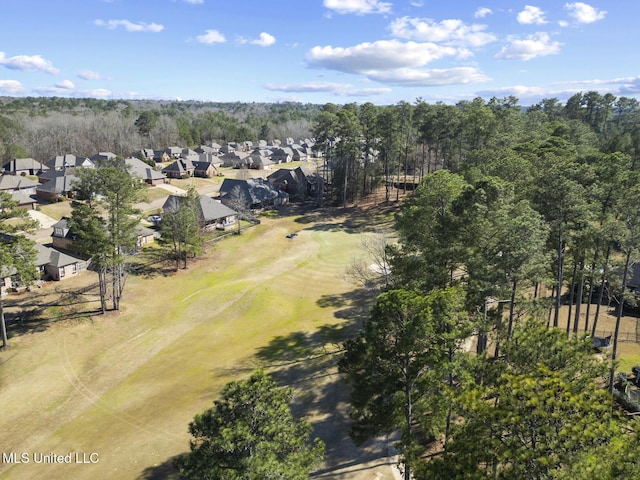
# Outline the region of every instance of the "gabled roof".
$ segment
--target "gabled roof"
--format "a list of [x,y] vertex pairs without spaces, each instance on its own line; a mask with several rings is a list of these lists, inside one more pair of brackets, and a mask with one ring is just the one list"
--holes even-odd
[[18,190],[19,191],[15,191],[11,192],[11,196],[13,197],[14,201],[17,201],[19,206],[30,205],[31,205],[38,202],[30,196],[25,195],[25,194]]
[[220,193],[227,199],[235,197],[238,193],[243,196],[250,205],[260,204],[270,200],[282,197],[286,197],[289,195],[277,188],[264,179],[258,178],[243,180],[225,178],[220,188]]
[[[211,153],[201,153],[198,157],[198,161],[201,162],[205,162],[210,163],[213,165],[221,165],[224,161],[218,157],[218,156]],[[194,164],[195,166],[195,161]]]
[[[231,216],[237,215],[237,212],[226,206],[220,202],[206,195],[200,195],[199,208],[198,213],[201,221],[206,223]],[[178,210],[185,196],[181,195],[169,195],[163,206],[163,211],[173,211]]]
[[137,176],[143,180],[154,180],[163,179],[167,177],[163,173],[158,171],[146,163],[139,159],[132,157],[125,159],[125,164],[130,167],[130,172],[132,175]]
[[35,247],[37,254],[37,258],[36,262],[37,266],[50,265],[60,268],[80,262],[85,262],[82,258],[75,257],[71,255],[62,252],[51,247],[36,243]]
[[193,165],[196,172],[205,172],[210,168],[214,168],[212,169],[216,170],[215,166],[211,162],[205,161],[192,161]]
[[22,176],[10,175],[0,175],[0,190],[21,190],[33,188],[38,186],[40,184],[38,182]]
[[45,165],[39,162],[32,158],[17,158],[6,163],[3,167],[4,170],[10,172],[14,172],[22,170],[32,170],[36,171],[41,170],[47,170],[50,168]]
[[58,170],[63,170],[66,168],[82,167],[89,168],[95,168],[95,163],[91,159],[84,157],[78,157],[72,154],[64,154],[66,155],[57,156],[47,161],[46,165],[50,168]]
[[37,192],[48,192],[56,194],[60,194],[71,191],[75,188],[73,184],[79,181],[78,177],[71,175],[62,175],[54,178],[43,184],[39,185],[36,189]]
[[187,158],[180,158],[175,161],[163,169],[162,172],[175,172],[184,173],[190,170],[194,170],[194,165],[191,159]]

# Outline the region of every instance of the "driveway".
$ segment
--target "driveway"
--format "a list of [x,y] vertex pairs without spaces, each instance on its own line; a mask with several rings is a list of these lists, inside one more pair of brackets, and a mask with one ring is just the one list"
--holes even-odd
[[187,192],[185,190],[166,183],[164,184],[160,184],[156,186],[163,189],[164,189],[173,194],[183,194]]
[[36,210],[29,210],[28,212],[30,216],[34,219],[39,222],[41,228],[45,229],[51,228],[53,224],[55,224],[58,220],[48,216]]

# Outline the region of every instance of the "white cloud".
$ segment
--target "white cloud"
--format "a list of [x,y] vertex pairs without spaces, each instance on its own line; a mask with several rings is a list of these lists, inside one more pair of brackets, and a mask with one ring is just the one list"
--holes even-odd
[[382,72],[373,72],[367,76],[372,80],[389,85],[404,86],[411,86],[415,87],[422,86],[435,86],[478,83],[489,81],[491,79],[482,72],[472,67],[460,67],[448,69],[412,69],[408,68]]
[[75,88],[75,86],[71,81],[67,80],[63,80],[55,85],[55,87],[62,89],[71,90]]
[[513,86],[491,89],[476,92],[479,96],[486,97],[504,97],[512,95],[521,100],[525,98],[538,97],[545,97],[548,90],[540,87],[516,85]]
[[241,37],[237,40],[242,44],[251,44],[266,47],[270,46],[276,43],[276,38],[273,36],[265,32],[261,32],[258,39],[254,39],[252,40]]
[[483,18],[489,15],[493,14],[493,12],[490,8],[484,7],[480,7],[475,11],[474,16],[476,18]]
[[83,97],[85,96],[99,98],[105,98],[110,97],[114,94],[109,90],[100,88],[98,89],[94,89],[77,92],[77,96]]
[[460,54],[461,50],[451,47],[438,45],[430,43],[403,42],[396,40],[378,41],[371,43],[364,43],[348,48],[325,46],[315,46],[307,53],[306,58],[309,65],[313,67],[330,69],[350,73],[363,73],[380,70],[390,70],[401,68],[422,66],[432,61],[448,56],[454,56]]
[[40,71],[51,74],[55,74],[60,73],[58,69],[54,67],[50,61],[46,60],[40,55],[35,55],[31,56],[25,55],[19,55],[7,58],[4,52],[0,52],[0,65],[3,65],[7,68],[15,70],[28,71]]
[[383,2],[376,0],[324,0],[323,4],[326,8],[334,11],[340,14],[356,14],[361,15],[365,14],[390,13],[392,5],[391,3]]
[[400,38],[431,42],[439,42],[451,45],[465,45],[475,47],[479,47],[497,40],[493,34],[485,32],[486,26],[477,24],[467,25],[462,20],[456,19],[445,19],[438,23],[431,19],[426,18],[422,19],[418,18],[403,17],[393,20],[389,27],[393,35]]
[[81,70],[83,71],[79,72],[77,76],[82,79],[87,80],[99,80],[103,77],[98,73],[90,70]]
[[100,19],[96,19],[93,24],[112,30],[122,26],[127,32],[151,32],[156,33],[161,32],[164,28],[162,24],[139,22],[135,23],[125,19],[111,20],[105,21]]
[[7,95],[15,95],[26,92],[21,83],[15,80],[0,80],[0,92]]
[[191,4],[203,4],[204,2],[204,0],[182,0],[186,3]]
[[522,11],[518,13],[517,17],[517,21],[521,24],[536,24],[538,25],[547,23],[544,14],[543,10],[536,6],[526,5]]
[[377,88],[354,88],[351,84],[345,83],[319,82],[308,82],[299,84],[265,84],[264,86],[267,90],[291,93],[334,93],[341,96],[360,96],[379,95],[391,92],[391,89],[385,87]]
[[564,5],[564,8],[569,11],[569,15],[578,23],[588,24],[604,19],[607,13],[606,11],[600,10],[588,4],[581,2],[577,2],[573,3],[568,3]]
[[409,3],[414,7],[418,7],[417,8],[424,6],[424,3],[421,1],[413,1]]
[[50,95],[83,98],[87,97],[90,98],[107,98],[113,96],[113,92],[106,89],[98,89],[78,90],[65,86],[64,82],[60,82],[53,87],[37,87],[32,90],[35,92],[42,95]]
[[206,30],[205,34],[196,37],[197,41],[201,43],[210,45],[216,43],[223,43],[227,41],[223,34],[222,34],[216,30],[209,29],[211,30]]
[[522,39],[517,36],[508,36],[509,45],[505,46],[495,57],[497,59],[517,59],[527,61],[537,57],[558,54],[560,51],[561,43],[556,41],[552,41],[549,35],[543,32],[539,32]]

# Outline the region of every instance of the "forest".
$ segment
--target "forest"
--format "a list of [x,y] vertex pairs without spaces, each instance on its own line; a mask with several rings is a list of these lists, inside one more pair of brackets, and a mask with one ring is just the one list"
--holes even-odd
[[[344,207],[373,196],[379,204],[391,204],[404,195],[395,218],[397,242],[385,244],[378,253],[392,274],[366,284],[380,293],[358,335],[345,343],[339,369],[351,386],[352,436],[357,443],[378,435],[400,431],[398,446],[406,479],[453,478],[633,478],[640,430],[622,411],[634,410],[631,379],[616,373],[620,326],[625,314],[638,311],[633,267],[640,253],[640,103],[635,99],[590,91],[573,95],[564,103],[554,98],[524,107],[513,97],[430,104],[421,99],[385,106],[371,105],[227,104],[61,99],[2,99],[0,109],[0,154],[3,160],[26,156],[40,160],[66,153],[88,156],[100,150],[128,156],[141,147],[194,146],[214,142],[311,137],[325,161],[324,173],[333,203]],[[595,356],[593,345],[605,309],[616,313],[610,351]],[[476,338],[472,353],[466,339]]]
[[[640,250],[640,177],[638,173],[639,103],[634,99],[590,92],[574,95],[564,104],[553,98],[523,109],[515,98],[468,101],[452,105],[417,102],[384,107],[370,105],[325,105],[316,118],[313,135],[328,159],[335,202],[344,207],[383,188],[385,202],[397,200],[400,190],[414,190],[402,202],[394,221],[398,242],[387,244],[376,256],[390,273],[367,285],[381,291],[359,334],[345,343],[339,368],[351,386],[352,439],[360,443],[378,435],[400,432],[398,447],[405,479],[494,478],[632,478],[639,434],[632,412],[638,412],[638,367],[631,373],[617,371],[620,327],[625,314],[638,315],[634,265]],[[600,333],[603,311],[616,317],[611,331]],[[605,333],[613,345],[603,353],[593,342]]]

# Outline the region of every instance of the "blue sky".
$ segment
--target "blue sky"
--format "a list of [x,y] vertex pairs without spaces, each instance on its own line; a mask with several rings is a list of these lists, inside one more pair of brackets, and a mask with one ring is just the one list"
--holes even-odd
[[259,102],[298,101],[306,103],[359,103],[390,104],[403,100],[453,103],[469,98],[516,95],[524,106],[552,96],[563,101],[575,92],[592,90],[640,98],[640,30],[635,26],[640,14],[640,0],[539,1],[401,0],[19,0],[3,2],[0,12],[0,96],[45,96]]

